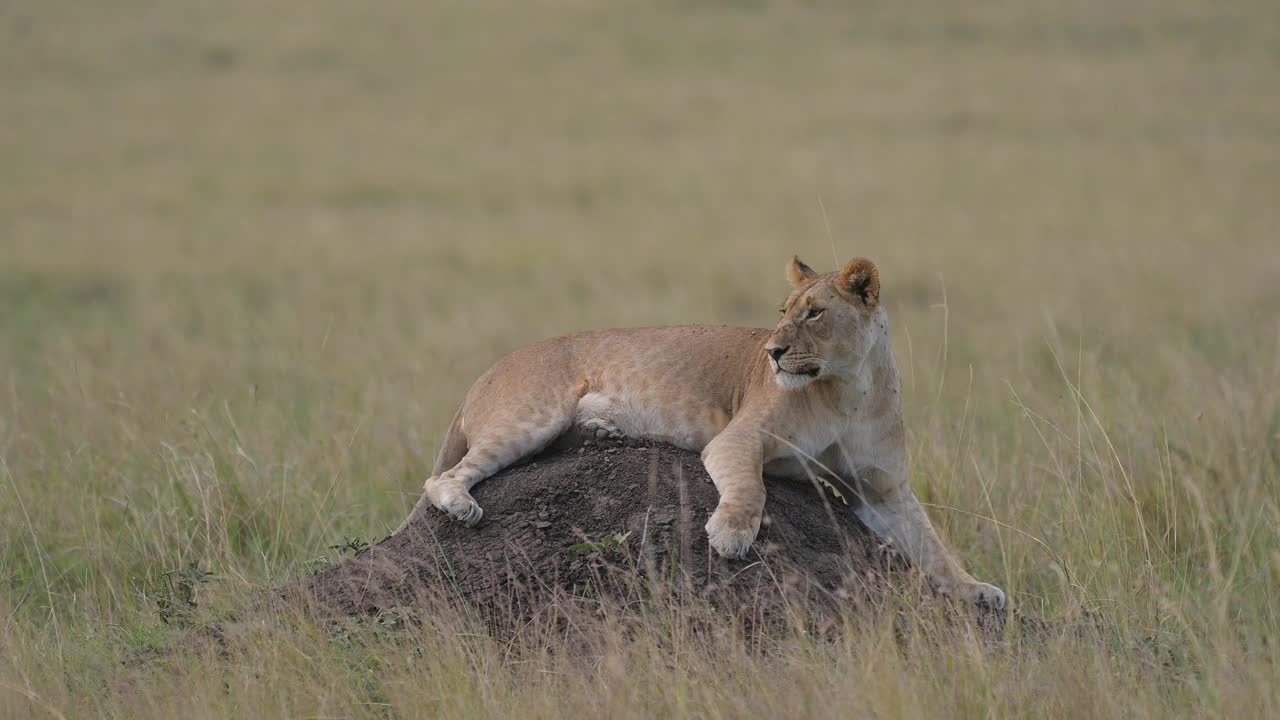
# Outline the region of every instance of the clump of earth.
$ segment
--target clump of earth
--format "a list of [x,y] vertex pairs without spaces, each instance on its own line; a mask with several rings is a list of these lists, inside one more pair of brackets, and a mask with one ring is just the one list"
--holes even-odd
[[906,564],[877,540],[854,516],[852,502],[817,482],[767,481],[766,519],[747,560],[725,560],[710,549],[703,527],[719,497],[697,454],[660,444],[602,441],[583,446],[551,450],[478,483],[471,492],[484,509],[483,520],[469,528],[428,506],[416,514],[402,531],[282,591],[284,596],[302,599],[313,614],[333,618],[370,616],[420,603],[425,597],[444,598],[497,618],[525,615],[550,598],[633,597],[638,587],[706,598],[717,604],[749,604],[756,609],[781,601],[838,610],[883,593],[888,578],[906,569]]

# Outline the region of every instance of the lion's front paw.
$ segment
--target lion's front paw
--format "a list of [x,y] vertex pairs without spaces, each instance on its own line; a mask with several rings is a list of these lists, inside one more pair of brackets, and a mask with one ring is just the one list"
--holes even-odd
[[746,557],[760,527],[760,516],[741,516],[734,518],[732,513],[717,509],[710,518],[705,527],[711,547],[722,557],[733,559],[742,559]]
[[979,582],[973,582],[969,584],[958,586],[950,591],[944,591],[944,594],[953,596],[981,609],[988,610],[1003,611],[1006,606],[1006,597],[1004,591],[991,584]]

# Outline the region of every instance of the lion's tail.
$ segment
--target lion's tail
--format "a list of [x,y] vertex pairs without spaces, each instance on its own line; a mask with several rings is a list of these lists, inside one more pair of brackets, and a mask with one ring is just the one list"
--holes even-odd
[[[460,462],[467,452],[467,442],[462,430],[462,412],[461,407],[456,414],[447,432],[436,459],[432,472],[433,477],[452,468]],[[400,533],[422,511],[431,504],[428,495],[424,490],[416,504],[392,535]]]
[[453,419],[438,453],[432,472],[432,476],[436,476],[452,468],[460,462],[467,452],[467,441],[462,429],[462,411],[460,407]]

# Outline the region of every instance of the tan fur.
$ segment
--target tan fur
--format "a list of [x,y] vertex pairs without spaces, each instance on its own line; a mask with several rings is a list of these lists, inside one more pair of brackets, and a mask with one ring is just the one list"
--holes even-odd
[[921,568],[938,591],[977,603],[1004,607],[1003,591],[969,577],[945,548],[908,485],[904,434],[900,409],[900,380],[889,342],[887,317],[879,301],[879,272],[868,259],[855,259],[838,272],[819,274],[794,257],[786,269],[793,288],[775,330],[711,326],[658,327],[599,331],[554,338],[519,349],[496,363],[471,388],[451,427],[419,506],[427,503],[472,526],[484,513],[468,491],[474,484],[575,430],[600,437],[654,438],[699,452],[720,494],[720,503],[705,525],[711,546],[723,557],[745,558],[759,529],[765,498],[764,475],[800,479],[829,472],[860,496],[859,518]]

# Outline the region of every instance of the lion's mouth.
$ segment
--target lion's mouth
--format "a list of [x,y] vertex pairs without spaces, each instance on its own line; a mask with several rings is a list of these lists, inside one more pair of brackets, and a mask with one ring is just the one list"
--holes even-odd
[[820,364],[808,364],[791,368],[785,367],[779,362],[779,358],[771,358],[771,362],[776,376],[783,376],[802,377],[810,379],[816,379],[820,374],[822,369]]
[[777,372],[792,375],[802,376],[811,378],[815,378],[820,374],[820,369],[816,367],[796,370],[787,370],[778,365]]
[[795,390],[806,386],[817,379],[821,372],[821,366],[810,366],[788,369],[775,364],[775,382],[785,390]]

